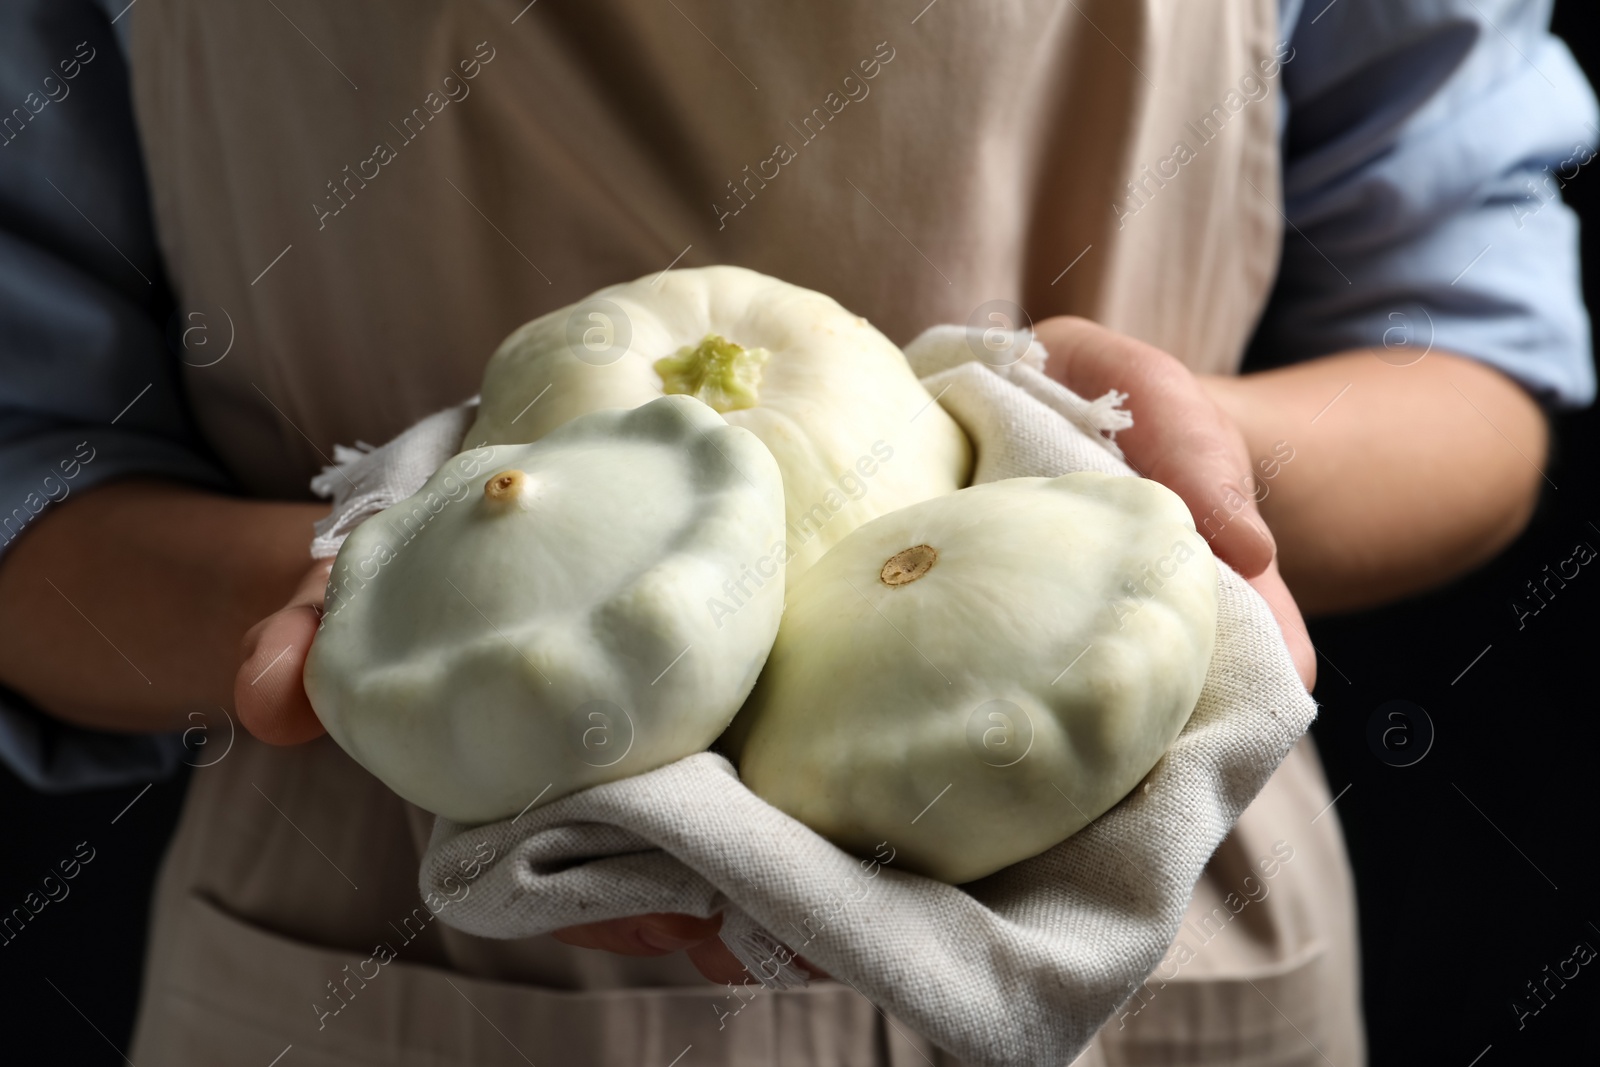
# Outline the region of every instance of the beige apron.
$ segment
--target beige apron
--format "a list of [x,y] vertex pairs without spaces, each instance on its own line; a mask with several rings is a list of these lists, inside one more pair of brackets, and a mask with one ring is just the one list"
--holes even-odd
[[[182,301],[235,333],[226,359],[184,372],[196,416],[209,441],[244,486],[263,497],[300,497],[337,442],[384,441],[421,416],[475,392],[486,356],[516,324],[605,285],[676,265],[740,263],[834,295],[903,342],[929,323],[981,321],[1004,300],[1042,316],[1080,313],[1169,349],[1198,371],[1233,371],[1271,285],[1280,235],[1275,117],[1275,0],[938,0],[927,7],[848,0],[786,5],[707,0],[341,0],[235,4],[146,0],[131,12],[134,96],[163,250]],[[421,907],[414,882],[430,819],[396,799],[325,740],[286,751],[240,738],[226,758],[197,772],[159,884],[134,1061],[173,1064],[313,1064],[949,1064],[948,1058],[836,982],[739,1001],[702,981],[682,956],[639,960],[568,948],[547,938],[499,943],[458,934]],[[1351,889],[1338,828],[1313,752],[1302,745],[1218,854],[1196,896],[1190,939],[1084,1055],[1087,1063],[1361,1063]],[[1294,857],[1261,874],[1279,841]]]

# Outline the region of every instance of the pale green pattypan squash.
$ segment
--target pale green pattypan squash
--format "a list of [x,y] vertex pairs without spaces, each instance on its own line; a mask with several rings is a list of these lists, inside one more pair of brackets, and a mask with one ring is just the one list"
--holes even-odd
[[1173,742],[1196,704],[1212,653],[1217,615],[1217,566],[1179,497],[1153,481],[1080,473],[988,483],[912,506],[868,523],[837,544],[792,586],[778,639],[760,681],[727,737],[745,783],[757,794],[846,849],[867,854],[887,840],[905,867],[951,883],[970,881],[1037,854],[1075,833],[1133,789]]
[[705,749],[724,729],[753,686],[775,636],[783,604],[780,582],[753,591],[736,612],[720,615],[707,605],[784,531],[781,475],[761,441],[690,397],[674,396],[635,409],[582,416],[537,443],[475,448],[444,464],[416,495],[365,521],[345,541],[330,575],[326,612],[304,671],[305,688],[320,719],[342,748],[405,799],[451,819],[477,823],[517,815],[525,806],[657,767]]
[[760,438],[776,458],[784,477],[788,525],[784,537],[759,561],[764,572],[784,565],[790,582],[858,524],[907,505],[954,491],[968,482],[971,452],[964,433],[918,382],[899,349],[866,321],[828,297],[743,268],[719,266],[669,271],[605,289],[522,326],[505,341],[487,366],[478,420],[466,437],[469,444],[535,441],[577,415],[600,409],[636,406],[666,393],[693,395]]

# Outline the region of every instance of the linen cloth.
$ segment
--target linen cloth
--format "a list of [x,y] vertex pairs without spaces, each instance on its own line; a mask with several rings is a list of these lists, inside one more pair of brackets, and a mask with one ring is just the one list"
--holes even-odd
[[[1270,609],[1236,573],[1220,563],[1217,646],[1199,702],[1176,742],[1138,788],[1076,835],[1038,856],[960,888],[895,869],[892,846],[867,859],[849,855],[749,792],[725,758],[709,751],[632,778],[590,789],[497,823],[473,827],[438,818],[418,877],[424,895],[453,901],[441,920],[477,936],[518,939],[581,923],[652,912],[723,915],[722,937],[760,983],[781,989],[805,981],[791,957],[801,954],[970,1065],[1068,1064],[1164,956],[1208,858],[1315,717],[1315,704],[1301,686]],[[1130,476],[1113,436],[1133,423],[1116,393],[1089,402],[1044,375],[1042,346],[951,326],[929,329],[905,350],[927,389],[966,430],[976,449],[975,482],[1089,470]],[[335,505],[319,528],[315,551],[324,554],[361,520],[407,495],[454,452],[472,416],[472,402],[429,417],[380,449],[345,450],[315,484]]]

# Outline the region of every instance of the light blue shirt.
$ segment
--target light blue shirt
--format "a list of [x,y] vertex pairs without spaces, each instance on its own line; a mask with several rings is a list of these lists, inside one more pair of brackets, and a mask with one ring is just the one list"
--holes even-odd
[[[1580,292],[1576,218],[1560,199],[1560,186],[1592,159],[1600,137],[1595,96],[1566,47],[1548,32],[1551,0],[1278,0],[1294,58],[1284,66],[1282,125],[1286,233],[1278,281],[1246,366],[1279,364],[1358,347],[1389,346],[1401,362],[1431,346],[1497,366],[1550,406],[1586,406],[1596,393],[1588,323]],[[225,489],[228,483],[194,432],[180,397],[175,358],[164,338],[172,308],[156,246],[119,35],[128,27],[127,0],[7,0],[0,10],[0,525],[0,552],[54,502],[116,477],[140,473]],[[134,738],[87,731],[56,721],[0,687],[0,758],[38,788],[70,789],[146,780],[176,767],[180,752],[177,736]],[[39,122],[4,120],[49,74],[56,78]]]

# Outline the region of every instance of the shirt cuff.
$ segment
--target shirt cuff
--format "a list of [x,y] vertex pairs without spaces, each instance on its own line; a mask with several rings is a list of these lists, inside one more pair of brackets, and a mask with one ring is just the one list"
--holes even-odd
[[186,752],[181,733],[130,735],[91,730],[52,718],[9,690],[0,688],[0,760],[26,784],[47,794],[116,787],[167,778],[178,769]]

